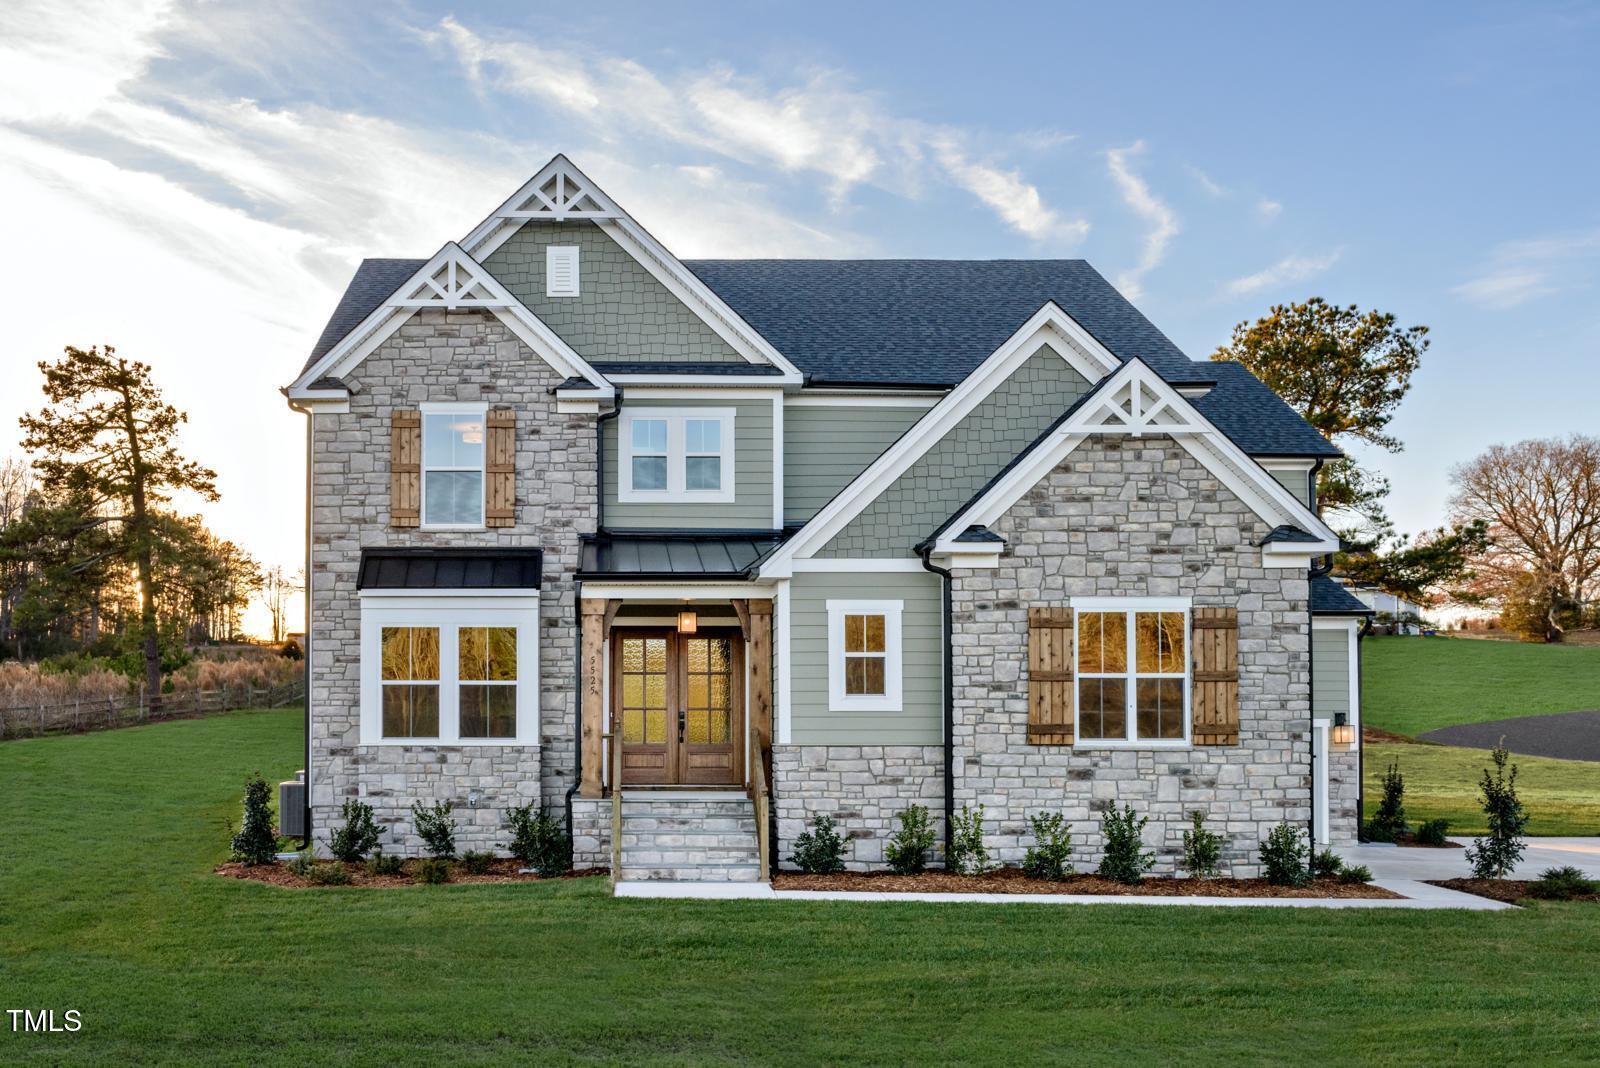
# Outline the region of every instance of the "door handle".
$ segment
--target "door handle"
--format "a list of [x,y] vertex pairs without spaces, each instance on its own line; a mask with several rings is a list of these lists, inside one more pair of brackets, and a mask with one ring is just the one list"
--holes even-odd
[[679,743],[682,744],[685,738],[686,724],[686,710],[680,709],[678,713],[678,721]]

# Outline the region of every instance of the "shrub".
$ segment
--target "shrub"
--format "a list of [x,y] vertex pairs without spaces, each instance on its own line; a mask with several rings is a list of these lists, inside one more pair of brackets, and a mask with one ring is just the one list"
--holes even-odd
[[1266,880],[1271,884],[1278,886],[1301,887],[1310,882],[1311,872],[1307,864],[1309,849],[1303,830],[1283,821],[1273,828],[1260,844],[1259,855]]
[[820,814],[815,818],[812,830],[801,833],[796,839],[794,851],[789,859],[805,874],[829,874],[843,871],[845,867],[843,859],[845,851],[845,840],[836,832],[833,818],[825,814]]
[[1070,858],[1072,836],[1061,813],[1041,813],[1028,818],[1036,844],[1027,850],[1023,863],[1024,873],[1034,879],[1057,880],[1073,873]]
[[902,875],[922,873],[926,867],[927,854],[935,845],[935,834],[931,824],[928,807],[920,805],[913,805],[898,814],[900,827],[892,836],[885,850],[885,858],[891,870]]
[[1407,827],[1403,803],[1404,781],[1397,762],[1389,765],[1381,778],[1383,796],[1376,813],[1368,826],[1370,839],[1375,841],[1390,842]]
[[1580,869],[1570,866],[1545,869],[1537,880],[1529,885],[1529,893],[1534,897],[1549,900],[1567,900],[1600,892],[1600,883],[1590,879]]
[[416,881],[427,884],[441,884],[450,882],[452,875],[452,865],[450,860],[438,857],[430,857],[421,861],[416,868],[415,877]]
[[1419,825],[1415,833],[1416,840],[1420,845],[1435,846],[1442,846],[1446,844],[1449,821],[1444,819],[1434,819],[1425,821]]
[[1101,828],[1105,843],[1105,851],[1097,870],[1100,876],[1130,885],[1141,882],[1144,874],[1154,865],[1155,853],[1143,851],[1142,832],[1149,819],[1135,816],[1130,804],[1125,805],[1120,815],[1115,808],[1110,808],[1102,815]]
[[482,875],[488,872],[495,859],[493,853],[481,851],[465,851],[460,858],[460,864],[464,871],[472,875]]
[[1353,866],[1342,866],[1337,876],[1340,883],[1349,884],[1364,884],[1372,881],[1373,875],[1370,869],[1364,865],[1357,865]]
[[571,843],[560,822],[542,808],[535,812],[535,806],[531,803],[509,810],[506,826],[512,836],[506,847],[511,854],[542,877],[555,877],[564,873],[571,868]]
[[455,821],[452,816],[453,804],[447,802],[436,802],[433,806],[425,808],[419,801],[412,804],[416,833],[423,839],[424,847],[434,859],[450,860],[455,858]]
[[373,817],[373,808],[355,798],[345,800],[342,808],[343,826],[334,831],[328,842],[330,852],[339,860],[355,862],[362,860],[379,842],[381,832]]
[[403,860],[400,856],[386,855],[380,845],[366,861],[366,869],[369,875],[376,876],[393,876],[401,874],[403,870]]
[[946,860],[947,870],[966,875],[982,875],[994,868],[983,841],[984,806],[980,804],[971,810],[965,805],[952,818],[951,843]]
[[1183,868],[1196,878],[1214,878],[1220,874],[1220,862],[1222,849],[1225,840],[1222,836],[1204,828],[1204,814],[1197,810],[1192,813],[1192,828],[1183,833]]
[[1516,793],[1517,765],[1510,765],[1510,773],[1506,773],[1509,755],[1502,744],[1493,750],[1494,775],[1485,767],[1480,784],[1483,810],[1486,814],[1489,832],[1488,836],[1475,838],[1472,846],[1467,849],[1466,856],[1476,878],[1503,878],[1510,874],[1521,859],[1526,847],[1522,837],[1529,818]]
[[311,864],[305,872],[304,877],[314,885],[329,886],[339,886],[351,884],[351,875],[343,863],[336,861],[325,861]]
[[231,846],[234,859],[251,866],[272,863],[277,851],[277,839],[274,831],[270,787],[260,773],[256,773],[246,780],[243,804],[243,822],[241,830],[232,837]]
[[1330,849],[1318,851],[1312,851],[1310,861],[1310,869],[1312,877],[1326,877],[1335,876],[1343,869],[1343,862],[1339,855]]

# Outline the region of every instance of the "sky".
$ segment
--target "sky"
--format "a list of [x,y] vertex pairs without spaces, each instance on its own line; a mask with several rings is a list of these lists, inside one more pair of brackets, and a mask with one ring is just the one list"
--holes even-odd
[[556,152],[564,152],[680,257],[1084,257],[1193,357],[1202,358],[1272,304],[1319,295],[1429,326],[1432,345],[1391,430],[1407,444],[1403,454],[1357,453],[1392,480],[1391,515],[1411,533],[1443,522],[1452,467],[1496,442],[1600,429],[1593,389],[1600,372],[1600,5],[1161,5],[864,3],[370,4],[8,0],[0,8],[0,228],[10,253],[0,268],[0,456],[19,454],[16,417],[40,404],[38,363],[69,345],[108,343],[151,366],[170,400],[190,414],[183,445],[218,472],[222,501],[202,509],[213,527],[271,566],[302,559],[304,421],[282,398],[361,256],[425,256],[464,234]]

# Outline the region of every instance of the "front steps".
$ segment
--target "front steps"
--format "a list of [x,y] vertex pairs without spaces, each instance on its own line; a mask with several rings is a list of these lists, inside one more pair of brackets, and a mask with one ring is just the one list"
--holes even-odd
[[631,881],[750,883],[759,882],[759,858],[753,801],[740,792],[625,790],[622,805],[621,864],[618,880]]

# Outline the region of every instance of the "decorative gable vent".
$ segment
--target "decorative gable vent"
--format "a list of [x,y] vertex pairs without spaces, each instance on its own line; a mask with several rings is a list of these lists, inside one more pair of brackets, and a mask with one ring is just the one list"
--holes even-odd
[[580,293],[579,270],[579,248],[575,246],[549,246],[546,250],[546,268],[547,296],[556,297],[576,296]]

